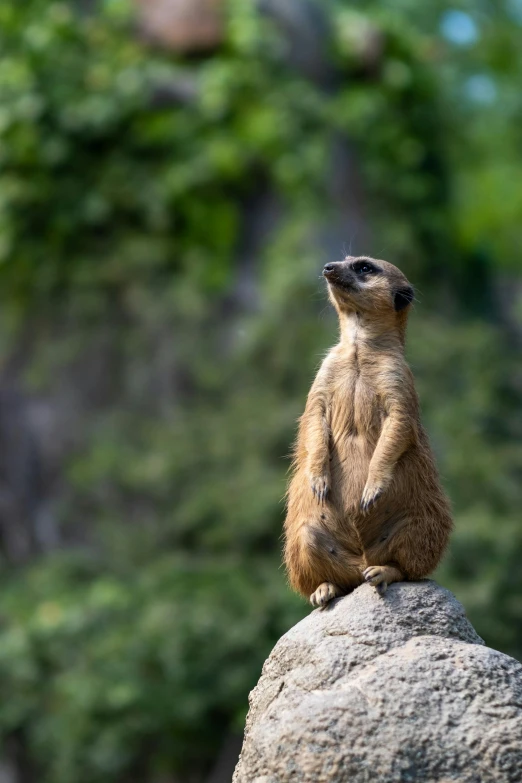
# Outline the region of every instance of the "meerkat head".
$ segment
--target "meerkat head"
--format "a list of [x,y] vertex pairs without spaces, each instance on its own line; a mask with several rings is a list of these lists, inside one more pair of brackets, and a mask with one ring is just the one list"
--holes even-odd
[[413,288],[400,270],[388,262],[364,257],[347,257],[343,261],[327,263],[324,268],[323,274],[327,281],[331,300],[339,314],[356,312],[374,319],[405,324],[410,305],[414,297]]

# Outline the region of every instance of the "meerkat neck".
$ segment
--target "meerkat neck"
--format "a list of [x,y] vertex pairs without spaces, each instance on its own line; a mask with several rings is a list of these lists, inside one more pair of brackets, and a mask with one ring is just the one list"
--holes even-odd
[[341,344],[348,347],[370,343],[376,348],[381,342],[383,348],[392,349],[403,349],[405,337],[404,330],[394,323],[388,323],[380,319],[376,319],[363,313],[353,311],[349,313],[340,313]]

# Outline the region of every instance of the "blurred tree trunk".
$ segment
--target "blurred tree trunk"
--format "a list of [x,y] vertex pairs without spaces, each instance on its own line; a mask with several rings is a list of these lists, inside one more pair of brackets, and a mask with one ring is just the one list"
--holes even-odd
[[59,543],[58,532],[46,500],[44,472],[37,434],[30,417],[30,401],[16,388],[0,387],[0,550],[9,563],[16,564],[25,562],[38,553],[54,549]]

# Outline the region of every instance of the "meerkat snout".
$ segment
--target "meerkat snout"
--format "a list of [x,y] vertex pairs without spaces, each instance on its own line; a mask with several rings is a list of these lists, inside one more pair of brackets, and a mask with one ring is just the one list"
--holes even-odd
[[342,261],[343,262],[331,262],[325,265],[323,269],[323,275],[330,284],[338,288],[342,288],[353,289],[356,284],[356,276],[351,266]]

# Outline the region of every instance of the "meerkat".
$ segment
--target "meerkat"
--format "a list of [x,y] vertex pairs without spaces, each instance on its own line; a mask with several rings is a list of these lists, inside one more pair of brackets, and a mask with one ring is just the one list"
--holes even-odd
[[432,450],[421,424],[413,376],[404,356],[406,324],[415,292],[402,272],[390,263],[365,257],[347,257],[344,261],[326,264],[323,271],[331,301],[339,317],[340,341],[329,351],[315,378],[300,422],[287,498],[287,515],[285,523],[285,561],[291,587],[309,598],[313,606],[320,607],[367,581],[382,595],[391,582],[424,578],[436,568],[445,549],[452,526],[450,504],[441,486]]

